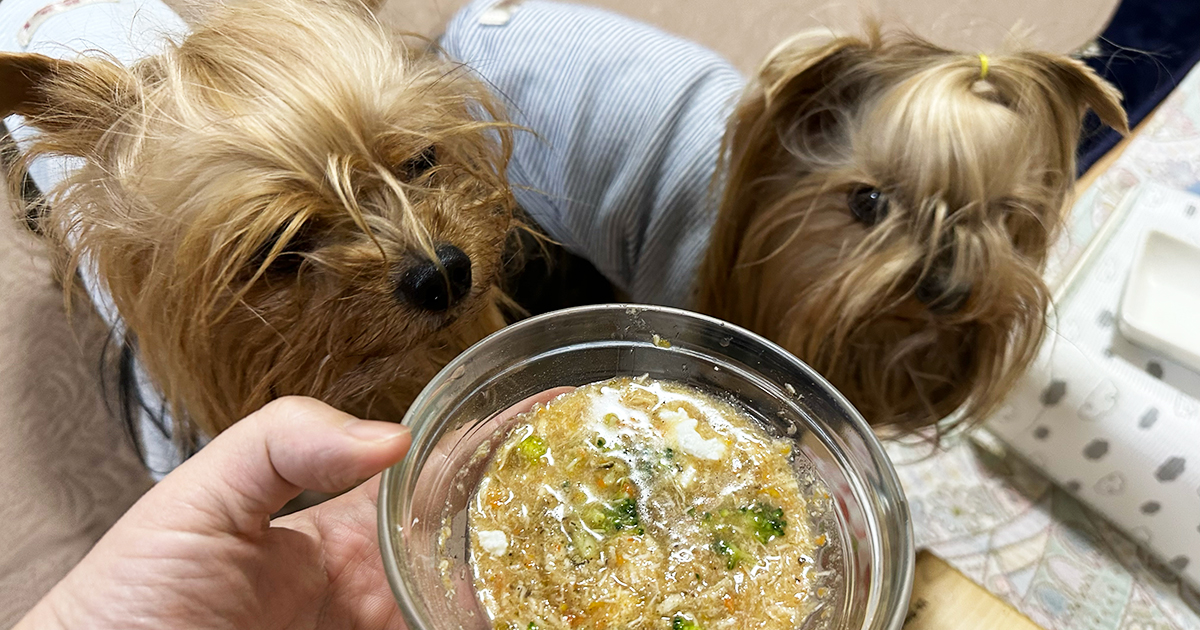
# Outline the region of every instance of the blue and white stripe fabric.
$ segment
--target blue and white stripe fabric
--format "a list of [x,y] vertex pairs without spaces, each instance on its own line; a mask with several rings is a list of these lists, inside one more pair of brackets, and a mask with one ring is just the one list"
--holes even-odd
[[643,24],[598,9],[533,0],[513,5],[497,19],[496,0],[475,0],[453,18],[440,42],[447,55],[478,73],[508,104],[513,122],[534,132],[517,134],[509,176],[519,203],[549,236],[592,263],[634,301],[685,307],[691,303],[692,283],[707,247],[719,197],[712,184],[726,122],[744,85],[744,78],[716,53]]

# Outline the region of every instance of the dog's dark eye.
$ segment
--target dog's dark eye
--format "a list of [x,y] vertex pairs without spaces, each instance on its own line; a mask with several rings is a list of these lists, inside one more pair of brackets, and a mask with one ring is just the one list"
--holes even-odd
[[[312,237],[312,228],[306,223],[290,238],[283,248],[270,263],[267,271],[274,274],[285,275],[296,275],[304,261],[304,253],[316,247]],[[286,225],[278,228],[267,241],[260,244],[256,249],[249,262],[249,272],[254,273],[267,262],[267,258],[287,229]]]
[[859,187],[850,192],[848,198],[848,204],[851,212],[857,220],[868,226],[874,226],[886,217],[889,203],[887,197],[878,188],[868,187]]
[[399,172],[400,176],[406,181],[412,181],[420,177],[437,165],[437,152],[436,147],[431,145],[415,156],[407,160],[400,165]]

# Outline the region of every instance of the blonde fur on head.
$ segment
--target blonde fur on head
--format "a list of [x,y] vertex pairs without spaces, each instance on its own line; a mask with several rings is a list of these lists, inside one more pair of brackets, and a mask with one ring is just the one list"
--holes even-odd
[[699,283],[699,309],[748,327],[782,344],[832,381],[871,422],[912,428],[932,424],[961,408],[965,420],[981,420],[994,409],[1034,357],[1043,336],[1051,294],[1041,278],[1050,248],[1063,224],[1074,180],[1075,154],[1083,114],[1090,108],[1108,125],[1127,131],[1118,93],[1083,64],[1061,56],[1031,52],[989,56],[984,78],[979,55],[947,51],[914,37],[871,29],[867,38],[840,37],[817,47],[799,40],[779,47],[762,67],[730,122],[720,211]]
[[510,152],[510,132],[488,90],[455,66],[385,30],[364,7],[327,0],[274,0],[227,4],[167,51],[126,68],[99,57],[59,62],[31,55],[4,55],[0,67],[20,65],[31,86],[12,108],[40,132],[23,159],[62,155],[83,157],[83,166],[48,197],[50,212],[43,226],[68,249],[69,265],[92,265],[112,296],[146,370],[169,404],[181,438],[216,433],[277,396],[312,395],[360,416],[399,421],[410,400],[448,359],[503,323],[497,307],[501,251],[513,220],[514,203],[503,172]]

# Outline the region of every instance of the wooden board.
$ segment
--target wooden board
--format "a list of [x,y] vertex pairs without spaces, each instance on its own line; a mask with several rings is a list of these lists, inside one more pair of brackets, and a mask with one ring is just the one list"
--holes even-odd
[[1006,603],[990,593],[929,552],[920,552],[917,557],[913,592],[904,630],[1042,630]]

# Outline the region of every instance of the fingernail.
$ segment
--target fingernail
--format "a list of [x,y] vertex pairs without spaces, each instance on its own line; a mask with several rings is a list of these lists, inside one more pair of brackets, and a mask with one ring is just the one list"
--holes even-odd
[[345,427],[346,432],[360,440],[376,443],[390,441],[409,433],[408,427],[396,423],[362,420],[356,420],[348,423]]

